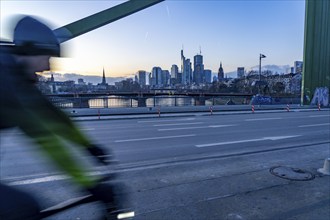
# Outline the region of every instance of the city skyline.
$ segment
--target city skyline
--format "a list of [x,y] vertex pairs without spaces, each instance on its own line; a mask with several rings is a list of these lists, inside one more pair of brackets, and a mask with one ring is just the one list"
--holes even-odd
[[[222,62],[224,73],[236,71],[238,67],[243,67],[247,70],[257,65],[259,52],[268,56],[263,61],[263,65],[291,65],[298,60],[302,60],[303,52],[304,1],[165,1],[72,40],[63,45],[68,51],[65,58],[53,58],[54,71],[64,73],[75,73],[85,75],[99,75],[104,67],[108,77],[132,76],[142,69],[150,73],[153,67],[158,66],[165,70],[170,70],[173,64],[180,66],[180,51],[183,46],[185,57],[191,60],[201,51],[204,58],[205,69],[211,69],[214,74],[218,71],[220,62]],[[45,2],[35,1],[1,1],[1,38],[10,38],[9,31],[9,21],[11,16],[17,14],[32,14],[45,19],[53,24],[54,29],[89,15],[111,7],[125,1],[49,1]],[[79,10],[74,9],[79,5]],[[62,11],[60,17],[58,11]]]

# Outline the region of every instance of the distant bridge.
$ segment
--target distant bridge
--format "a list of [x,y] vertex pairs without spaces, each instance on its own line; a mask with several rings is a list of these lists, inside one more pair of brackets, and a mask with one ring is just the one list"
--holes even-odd
[[[195,92],[177,92],[173,93],[165,92],[155,92],[115,92],[93,93],[81,93],[57,94],[47,95],[50,100],[57,106],[63,108],[100,108],[133,107],[145,107],[168,106],[209,106],[218,105],[249,104],[254,94],[223,93]],[[299,96],[282,97],[280,96],[272,96],[272,104],[291,104],[293,103],[298,104],[300,100]]]
[[221,97],[219,96],[226,97],[243,97],[250,98],[254,95],[251,93],[215,93],[205,92],[195,91],[183,92],[179,92],[172,90],[162,89],[158,89],[160,90],[156,90],[148,92],[109,92],[87,93],[76,93],[54,94],[49,94],[46,96],[51,97],[92,97],[111,96],[137,97],[135,98],[143,97],[165,96],[173,95],[178,96],[199,97],[215,97],[213,96]]
[[225,104],[233,99],[237,100],[241,104],[245,104],[252,98],[253,94],[215,93],[193,92],[176,92],[168,90],[170,91],[136,92],[111,92],[89,93],[78,93],[56,94],[47,95],[52,102],[59,107],[88,108],[95,107],[99,108],[118,107],[147,107],[164,105],[173,106],[189,105],[196,106],[206,105],[206,101],[209,100],[209,105],[221,104]]

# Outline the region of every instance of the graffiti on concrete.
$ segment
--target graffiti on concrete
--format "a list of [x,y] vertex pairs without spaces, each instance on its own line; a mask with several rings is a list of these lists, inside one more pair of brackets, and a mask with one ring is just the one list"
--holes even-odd
[[272,97],[268,96],[263,96],[258,94],[254,96],[253,96],[250,103],[252,105],[271,105],[272,103]]
[[322,106],[328,106],[329,104],[329,89],[326,87],[318,87],[320,88],[316,88],[314,94],[313,98],[311,102],[311,105],[316,105],[320,104]]

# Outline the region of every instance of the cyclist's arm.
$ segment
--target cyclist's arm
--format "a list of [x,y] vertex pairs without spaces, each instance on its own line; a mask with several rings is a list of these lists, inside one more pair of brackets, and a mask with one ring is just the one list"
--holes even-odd
[[44,121],[46,127],[51,131],[57,135],[63,137],[68,140],[80,146],[87,147],[91,146],[91,142],[77,127],[65,113],[56,107],[43,95],[41,93],[37,88],[31,86],[27,91],[30,93],[27,100],[24,101],[26,107],[35,113],[40,119]]
[[49,130],[43,121],[33,112],[28,111],[30,110],[25,110],[24,114],[29,119],[21,120],[19,126],[22,130],[26,134],[30,137],[36,142],[43,153],[51,160],[62,170],[66,173],[73,178],[73,180],[83,187],[88,188],[93,187],[97,183],[97,179],[87,176],[87,172],[78,164],[64,144],[56,135],[56,134]]

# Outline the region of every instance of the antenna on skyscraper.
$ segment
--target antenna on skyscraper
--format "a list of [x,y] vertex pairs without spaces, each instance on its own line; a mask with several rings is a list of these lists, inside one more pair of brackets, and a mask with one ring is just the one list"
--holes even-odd
[[202,54],[201,50],[201,46],[199,46],[200,52],[200,56]]

